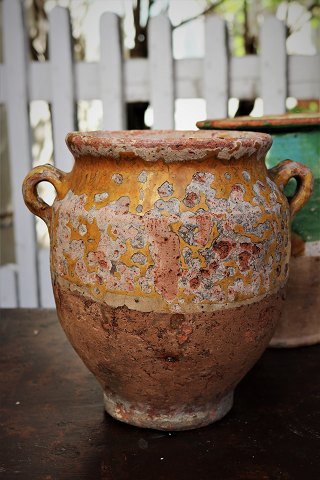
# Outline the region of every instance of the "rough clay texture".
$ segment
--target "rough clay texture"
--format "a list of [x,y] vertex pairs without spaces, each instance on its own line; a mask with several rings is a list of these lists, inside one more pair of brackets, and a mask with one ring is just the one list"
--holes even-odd
[[[192,314],[148,313],[131,310],[126,307],[112,308],[104,302],[98,302],[55,285],[57,310],[63,327],[71,343],[87,366],[99,380],[107,397],[119,399],[113,413],[120,420],[138,425],[169,429],[185,429],[184,412],[189,418],[194,413],[195,421],[186,428],[196,427],[215,420],[220,412],[212,412],[205,422],[197,422],[197,413],[203,409],[206,413],[208,404],[217,403],[233,391],[236,385],[257,360],[269,343],[281,310],[281,292],[267,297],[256,303],[210,313]],[[145,413],[142,421],[138,416],[142,409]],[[180,422],[176,419],[178,411]]]
[[288,273],[289,243],[289,213],[287,201],[275,183],[268,176],[263,162],[253,154],[242,158],[219,160],[208,158],[196,161],[165,163],[161,161],[154,163],[135,158],[119,160],[105,158],[83,157],[76,160],[75,168],[64,181],[64,193],[54,201],[51,230],[52,250],[52,270],[55,278],[67,282],[80,292],[100,300],[105,299],[112,306],[125,305],[140,311],[182,312],[206,311],[244,301],[251,301],[279,289],[285,283]]
[[219,419],[231,406],[233,389],[262,353],[271,338],[279,313],[279,293],[287,279],[290,250],[288,202],[273,179],[269,177],[263,161],[271,142],[269,135],[237,132],[152,132],[104,133],[70,134],[68,144],[76,159],[74,169],[56,182],[57,196],[52,208],[45,209],[51,240],[51,268],[58,313],[70,341],[90,370],[97,376],[106,394],[106,406],[116,418],[139,425],[161,428],[192,428]]
[[303,256],[290,259],[290,273],[287,288],[286,301],[283,306],[283,310],[281,320],[278,324],[270,346],[283,348],[305,346],[320,343],[320,256],[314,257]]
[[67,135],[66,142],[70,150],[77,159],[86,155],[98,158],[104,157],[112,160],[127,159],[131,160],[138,158],[148,162],[153,162],[161,160],[166,163],[205,159],[209,157],[213,159],[241,159],[245,156],[255,155],[258,159],[263,159],[272,142],[271,137],[262,133],[240,132],[227,131],[211,132],[202,131],[198,132],[192,131],[144,131],[135,130],[131,131],[100,131],[84,133],[77,132]]

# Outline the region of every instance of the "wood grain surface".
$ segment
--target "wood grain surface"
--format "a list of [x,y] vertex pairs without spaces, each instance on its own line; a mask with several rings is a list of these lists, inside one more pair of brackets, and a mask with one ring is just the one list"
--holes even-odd
[[4,480],[14,479],[33,480],[69,480],[73,479],[134,480],[213,480],[276,480],[317,479],[320,471],[320,419],[319,411],[320,389],[319,370],[320,346],[286,350],[268,350],[236,390],[234,409],[222,420],[208,427],[192,431],[175,433],[139,429],[116,421],[104,413],[100,387],[78,358],[68,343],[53,311],[45,310],[1,310],[0,374],[1,388],[0,478]]

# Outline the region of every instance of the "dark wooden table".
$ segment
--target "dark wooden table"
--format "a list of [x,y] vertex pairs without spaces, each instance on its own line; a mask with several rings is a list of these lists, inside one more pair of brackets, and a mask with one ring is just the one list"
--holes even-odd
[[268,350],[253,369],[237,388],[234,408],[223,420],[208,427],[188,432],[170,433],[139,429],[116,421],[104,413],[100,388],[69,345],[53,311],[43,310],[2,310],[1,315],[1,450],[0,479],[47,480],[88,479],[123,480],[238,480],[293,479],[314,480],[320,478],[320,346],[289,350]]

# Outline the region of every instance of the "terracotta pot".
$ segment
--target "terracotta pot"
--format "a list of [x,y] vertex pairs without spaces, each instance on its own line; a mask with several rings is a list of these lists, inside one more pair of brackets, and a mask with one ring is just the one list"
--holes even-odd
[[[196,123],[199,128],[212,129],[223,129],[259,131],[271,134],[273,138],[273,144],[266,157],[266,163],[268,167],[273,167],[284,158],[290,158],[305,164],[310,168],[314,176],[314,191],[306,205],[297,213],[292,222],[292,246],[287,297],[284,312],[271,342],[271,346],[278,347],[291,347],[316,344],[320,342],[320,270],[319,266],[320,258],[320,165],[319,161],[320,143],[320,114],[286,114],[255,118],[251,117],[239,117],[230,119],[208,120]],[[293,182],[289,182],[284,194],[290,197],[294,194],[295,186]]]
[[[264,164],[265,154],[271,144],[271,137],[265,134],[232,132],[127,131],[113,132],[70,133],[66,143],[76,159],[72,173],[64,173],[51,166],[36,167],[26,178],[23,185],[25,202],[31,211],[46,221],[50,232],[52,282],[60,321],[72,345],[102,385],[106,411],[119,420],[140,426],[166,430],[182,430],[206,425],[223,417],[232,407],[234,388],[260,356],[270,341],[280,313],[284,287],[288,274],[290,217],[304,204],[311,192],[313,175],[303,165],[286,160],[268,172]],[[47,180],[55,186],[58,194],[51,208],[37,196],[36,184]],[[281,190],[292,175],[300,179],[299,191],[289,206]]]

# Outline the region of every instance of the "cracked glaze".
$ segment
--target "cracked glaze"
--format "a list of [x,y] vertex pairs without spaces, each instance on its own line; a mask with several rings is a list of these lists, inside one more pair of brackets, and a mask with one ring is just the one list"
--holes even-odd
[[[51,270],[57,310],[61,324],[75,350],[100,383],[104,392],[105,410],[118,419],[138,426],[169,430],[180,430],[204,426],[224,416],[231,407],[234,388],[261,355],[269,342],[281,313],[284,286],[288,273],[289,245],[289,205],[282,192],[283,184],[297,166],[284,163],[269,176],[264,163],[265,153],[271,143],[269,135],[237,132],[111,132],[69,135],[67,141],[76,161],[72,172],[66,174],[50,166],[37,167],[27,175],[24,184],[24,197],[29,209],[46,221],[51,237]],[[36,186],[41,181],[50,181],[58,192],[52,207],[38,198]]]
[[271,143],[269,135],[244,132],[202,132],[95,132],[91,134],[69,134],[67,142],[76,159],[75,167],[66,180],[63,193],[53,204],[53,222],[51,230],[52,252],[51,260],[54,283],[115,307],[124,305],[137,311],[180,312],[184,313],[228,308],[256,301],[280,289],[286,281],[288,270],[289,244],[288,238],[289,214],[287,201],[273,181],[268,177],[264,162],[265,153]]

